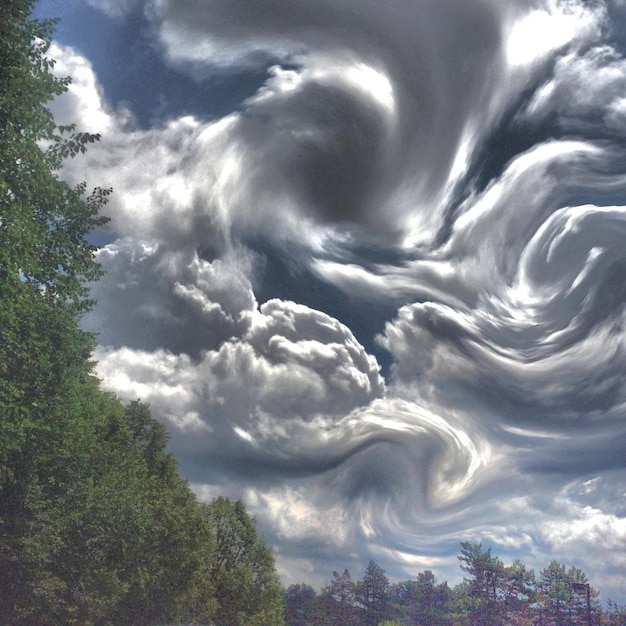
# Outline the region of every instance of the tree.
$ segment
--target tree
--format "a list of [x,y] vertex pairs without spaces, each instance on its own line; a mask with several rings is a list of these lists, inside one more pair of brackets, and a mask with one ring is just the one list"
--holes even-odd
[[57,127],[46,103],[67,89],[69,79],[58,79],[52,73],[53,61],[46,57],[53,23],[33,21],[28,18],[34,2],[26,0],[15,0],[4,5],[0,20],[0,326],[2,332],[0,339],[0,407],[4,414],[1,446],[2,480],[11,476],[7,455],[19,445],[26,433],[28,412],[56,393],[68,376],[73,377],[87,362],[92,348],[91,337],[78,329],[77,319],[89,306],[87,283],[97,278],[102,271],[94,259],[94,248],[85,237],[96,227],[107,221],[98,214],[111,190],[97,189],[87,198],[84,183],[72,188],[57,176],[64,159],[85,150],[87,144],[97,140],[99,136],[74,131],[74,127]]
[[[86,284],[101,273],[87,238],[89,231],[107,221],[98,214],[110,191],[98,189],[85,198],[85,184],[71,187],[57,177],[64,159],[85,150],[86,145],[96,140],[98,136],[76,132],[73,127],[57,127],[46,104],[66,89],[70,79],[57,79],[52,73],[53,62],[46,57],[53,23],[29,20],[34,1],[15,0],[4,3],[0,18],[0,416],[0,598],[0,623],[45,621],[78,609],[70,596],[76,592],[69,578],[57,568],[71,514],[79,515],[69,496],[78,483],[101,425],[92,410],[100,401],[91,372],[92,337],[78,328],[79,317],[90,305]],[[114,409],[102,406],[105,421]],[[62,516],[60,502],[71,505]]]
[[278,626],[284,623],[283,591],[275,569],[273,555],[265,543],[257,534],[253,519],[249,517],[241,500],[233,502],[223,497],[219,497],[204,507],[205,513],[210,521],[212,536],[213,552],[209,557],[209,578],[218,607],[213,619],[217,626]]
[[534,604],[536,596],[535,591],[535,578],[533,570],[528,570],[524,564],[519,560],[515,560],[512,565],[505,568],[505,595],[504,599],[507,624],[516,625],[523,625],[528,623],[531,618],[531,606]]
[[[211,554],[212,536],[210,523],[187,483],[178,473],[174,457],[166,451],[168,436],[164,426],[151,416],[148,405],[135,401],[124,408],[124,425],[127,430],[131,450],[126,455],[134,454],[141,469],[141,489],[129,503],[134,508],[142,511],[146,527],[128,535],[132,541],[141,542],[141,557],[139,562],[126,564],[128,591],[120,602],[115,614],[114,624],[159,623],[197,619],[208,619],[216,608],[207,574],[207,556]],[[112,532],[114,539],[118,533]]]
[[133,438],[126,419],[126,411],[114,397],[99,391],[95,379],[80,385],[80,402],[70,397],[55,418],[48,434],[52,436],[37,447],[37,455],[29,461],[29,476],[4,490],[3,508],[8,502],[10,513],[2,527],[0,582],[0,624],[91,624],[95,626],[169,623],[196,616],[209,617],[215,607],[209,582],[200,576],[207,566],[201,555],[210,538],[208,523],[186,482],[181,479],[174,466],[167,477],[153,469],[163,466],[157,456],[169,457],[163,449],[153,450],[154,466],[146,462],[145,451]]
[[313,587],[307,584],[292,584],[285,590],[285,620],[286,626],[308,626],[312,620],[315,612],[317,595]]
[[565,566],[553,560],[540,574],[539,585],[539,613],[540,621],[545,623],[548,626],[562,626],[566,624],[567,616],[567,607],[569,592],[566,580],[566,573]]
[[458,558],[462,562],[461,569],[469,574],[466,599],[468,616],[468,623],[478,626],[502,625],[504,619],[506,590],[505,583],[506,578],[504,566],[497,557],[492,557],[490,548],[483,552],[482,544],[472,544],[468,542],[461,542],[461,554]]
[[219,499],[210,505],[199,505],[185,480],[179,476],[174,458],[166,452],[167,432],[151,417],[147,406],[135,401],[125,408],[115,397],[102,391],[92,372],[93,337],[79,328],[80,316],[91,307],[87,285],[102,274],[87,235],[107,220],[98,214],[111,191],[98,189],[87,197],[84,183],[72,188],[57,175],[65,160],[81,152],[99,136],[75,131],[74,126],[57,127],[46,103],[66,90],[70,80],[53,76],[53,63],[46,55],[54,22],[29,19],[34,0],[11,0],[2,4],[0,23],[0,623],[33,626],[77,624],[96,626],[167,623],[195,620],[251,626],[282,624],[282,594],[271,553],[257,534],[242,505]]
[[177,476],[176,463],[173,455],[165,452],[169,436],[163,424],[152,418],[149,406],[137,400],[130,403],[125,410],[125,419],[130,431],[133,442],[140,451],[147,466],[150,475],[164,482],[175,480]]
[[360,624],[356,603],[356,586],[346,568],[342,574],[334,570],[332,582],[321,590],[317,600],[317,611],[315,624],[326,626],[356,626]]
[[607,608],[603,613],[601,622],[602,626],[624,626],[626,623],[626,606],[621,606],[610,599],[607,602]]
[[[597,600],[598,592],[590,586],[586,576],[580,569],[573,567],[568,568],[554,560],[540,573],[538,584],[537,609],[538,617],[537,622],[546,626],[567,626],[588,623],[588,607],[591,611],[592,622],[597,623],[600,610]],[[587,604],[587,593],[589,593],[589,608]]]
[[363,618],[361,622],[367,626],[375,626],[386,619],[390,616],[389,593],[390,583],[383,570],[376,562],[370,560],[367,566],[363,579],[357,582],[355,596],[356,602],[362,609]]
[[432,626],[451,626],[452,622],[451,616],[452,608],[452,591],[446,582],[437,585],[433,571],[427,570],[418,574],[416,579],[400,582],[392,586],[391,597],[397,614],[401,622],[408,625],[421,624]]

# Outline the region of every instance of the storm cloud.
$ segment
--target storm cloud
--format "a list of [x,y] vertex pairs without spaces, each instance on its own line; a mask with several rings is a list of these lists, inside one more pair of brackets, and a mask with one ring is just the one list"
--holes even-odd
[[582,567],[596,586],[615,599],[623,594],[626,566],[626,325],[626,65],[619,26],[626,16],[623,2],[561,0],[331,1],[114,0],[92,4],[113,30],[139,23],[133,44],[143,46],[192,90],[230,75],[242,77],[248,91],[227,113],[186,108],[184,96],[149,74],[162,99],[145,111],[131,98],[112,100],[111,77],[100,80],[96,68],[107,61],[65,36],[52,47],[59,73],[75,76],[71,91],[53,104],[60,121],[75,121],[104,137],[91,151],[67,164],[64,177],[114,188],[108,228],[96,234],[105,277],[91,289],[98,303],[83,324],[98,334],[97,371],[105,387],[125,399],[142,398],[171,432],[171,448],[201,498],[222,494],[243,498],[275,549],[285,582],[323,581],[330,571],[346,566],[357,572],[373,557],[394,577],[408,577],[427,567],[453,582],[458,576],[458,541],[483,541],[506,560],[517,557],[540,569],[551,557]]

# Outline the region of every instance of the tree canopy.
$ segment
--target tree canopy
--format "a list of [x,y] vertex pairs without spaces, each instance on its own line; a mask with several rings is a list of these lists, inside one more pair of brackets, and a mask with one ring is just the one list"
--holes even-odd
[[[124,407],[116,397],[102,391],[92,372],[93,337],[79,328],[80,316],[92,306],[87,286],[101,275],[88,234],[107,221],[100,213],[111,190],[97,188],[87,195],[86,185],[69,186],[59,175],[64,161],[85,150],[99,136],[56,125],[48,103],[66,90],[70,80],[53,75],[54,61],[46,57],[54,22],[31,20],[32,0],[10,0],[0,12],[0,623],[32,626],[80,624],[93,626],[178,623],[191,620],[220,623],[272,626],[282,624],[282,589],[275,573],[273,557],[242,505],[222,498],[208,504],[198,502],[167,449],[168,437],[164,426],[152,418],[148,406],[137,401]],[[237,622],[221,619],[237,599]]]
[[88,234],[107,220],[98,213],[106,200],[110,190],[96,189],[87,197],[84,183],[72,188],[58,176],[63,159],[84,150],[87,144],[97,140],[98,136],[74,131],[73,127],[57,127],[47,103],[68,88],[69,80],[57,78],[52,72],[54,62],[45,56],[53,23],[28,19],[33,2],[14,1],[5,3],[0,19],[0,329],[0,409],[4,415],[0,445],[0,486],[16,472],[15,459],[10,456],[38,427],[36,415],[54,403],[62,395],[67,395],[76,381],[89,372],[92,337],[80,330],[77,317],[90,306],[87,283],[97,278],[102,271],[94,259],[94,248],[87,239]]

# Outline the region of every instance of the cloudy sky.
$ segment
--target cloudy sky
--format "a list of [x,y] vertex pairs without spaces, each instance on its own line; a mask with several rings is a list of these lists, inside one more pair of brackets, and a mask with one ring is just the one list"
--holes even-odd
[[53,104],[57,119],[103,135],[100,143],[66,166],[65,178],[114,188],[108,228],[93,234],[107,276],[92,289],[99,303],[83,324],[98,333],[97,372],[105,387],[126,400],[142,398],[168,427],[181,470],[202,499],[221,494],[243,499],[274,549],[283,581],[322,584],[340,567],[360,577],[369,558],[398,580],[430,568],[442,579],[459,582],[459,541],[481,541],[508,563],[516,557],[540,571],[552,558],[581,567],[604,596],[626,601],[626,5],[619,0],[41,0],[37,14],[61,17],[52,51],[59,74],[73,76],[71,91]]

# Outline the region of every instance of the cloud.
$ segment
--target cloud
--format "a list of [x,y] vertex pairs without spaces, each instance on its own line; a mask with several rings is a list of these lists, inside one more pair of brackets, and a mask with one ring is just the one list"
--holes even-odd
[[605,134],[608,129],[612,137],[617,133],[623,135],[625,127],[626,99],[624,97],[624,85],[626,81],[626,62],[612,46],[604,45],[593,47],[583,55],[572,53],[565,55],[557,61],[552,77],[537,90],[529,104],[525,113],[529,118],[536,119],[558,112],[560,125],[567,129]]
[[[106,387],[126,399],[139,397],[153,405],[155,414],[179,430],[173,443],[178,454],[212,451],[212,455],[200,462],[209,473],[212,458],[221,457],[225,465],[276,464],[288,472],[290,465],[297,473],[299,464],[320,468],[326,463],[317,456],[316,448],[326,440],[324,432],[356,407],[363,406],[384,393],[384,384],[376,360],[366,353],[347,328],[325,314],[294,303],[272,300],[255,309],[241,312],[241,333],[211,350],[203,350],[195,360],[186,353],[177,355],[162,349],[147,351],[128,348],[99,347],[97,371]],[[204,441],[197,437],[195,425],[189,430],[178,415],[194,415],[210,436]]]
[[122,18],[126,16],[141,7],[142,3],[142,0],[85,0],[89,5],[111,17],[118,19]]
[[[153,17],[169,60],[197,68],[230,62],[252,63],[253,52],[261,52],[302,68],[274,75],[274,84],[287,80],[289,89],[275,87],[267,98],[251,102],[247,110],[253,121],[242,125],[243,132],[252,133],[267,157],[259,172],[265,182],[280,172],[278,206],[293,206],[327,222],[340,221],[349,236],[355,226],[359,235],[380,238],[428,238],[440,218],[441,202],[452,177],[464,169],[455,157],[459,145],[466,144],[468,154],[481,132],[481,118],[487,124],[491,107],[496,112],[503,102],[488,103],[494,76],[485,71],[487,60],[501,57],[499,28],[493,6],[482,3],[451,3],[446,8],[402,2],[392,12],[377,4],[319,3],[314,12],[306,2],[291,3],[288,11],[258,3],[214,3],[208,13],[199,2],[176,3],[158,2]],[[463,57],[465,65],[450,61]],[[383,99],[371,97],[371,92],[380,94]],[[262,185],[265,192],[277,187]],[[354,88],[359,83],[371,88]]]
[[[175,116],[143,130],[133,122],[132,107],[112,109],[90,63],[71,47],[54,46],[60,72],[76,76],[71,92],[52,104],[58,115],[104,134],[101,142],[66,166],[63,176],[115,188],[109,211],[112,221],[97,257],[108,273],[92,290],[99,303],[83,324],[98,333],[97,371],[105,387],[125,399],[143,398],[172,433],[171,447],[201,498],[223,493],[244,499],[276,550],[285,580],[323,580],[331,570],[350,566],[356,576],[373,557],[393,576],[410,576],[427,567],[451,581],[458,580],[457,542],[481,539],[510,561],[517,556],[539,571],[553,557],[582,567],[612,595],[623,581],[624,374],[626,191],[623,133],[624,59],[617,44],[608,40],[607,11],[620,11],[616,4],[550,1],[371,2],[367,1],[214,2],[159,0],[142,5],[148,39],[171,69],[201,82],[218,71],[268,70],[264,85],[225,116]],[[384,304],[397,310],[377,331],[377,350],[391,362],[386,371],[359,339],[340,319],[365,318]],[[259,291],[272,293],[272,254],[284,259],[290,282],[311,293],[309,307],[285,297],[259,301]],[[318,280],[339,291],[332,311]],[[132,5],[108,3],[105,10],[123,17]]]
[[52,42],[48,55],[55,60],[54,73],[60,77],[71,77],[71,82],[66,93],[61,97],[54,100],[51,107],[57,124],[62,125],[76,124],[78,130],[94,133],[108,134],[116,131],[115,122],[120,120],[113,119],[112,113],[103,98],[102,90],[94,73],[91,63],[75,49]]
[[[484,501],[496,482],[508,476],[507,464],[491,447],[485,438],[467,432],[463,416],[450,413],[440,416],[411,402],[381,398],[353,410],[346,416],[324,424],[324,429],[306,434],[312,445],[305,450],[291,437],[291,454],[298,462],[300,472],[281,471],[281,480],[267,484],[261,480],[243,483],[227,477],[219,486],[232,496],[244,498],[265,534],[277,546],[280,563],[287,564],[301,559],[303,554],[310,553],[330,567],[360,565],[354,546],[360,545],[398,571],[398,563],[405,563],[407,571],[447,560],[434,537],[452,542],[456,525],[472,498]],[[193,485],[199,496],[210,497],[214,488],[199,481]],[[316,581],[329,572],[316,571],[309,580]],[[310,470],[302,475],[304,466]]]
[[162,348],[169,351],[197,356],[204,350],[217,348],[222,342],[241,333],[246,323],[243,317],[244,312],[253,310],[256,304],[248,274],[253,259],[242,250],[235,259],[216,259],[211,262],[200,258],[195,250],[172,250],[159,243],[149,243],[128,238],[115,241],[100,250],[97,257],[106,274],[92,289],[92,294],[101,304],[84,317],[84,327],[97,333],[99,342],[103,345],[151,350]]
[[570,47],[579,49],[598,38],[607,18],[605,6],[601,3],[563,2],[550,0],[546,2],[537,3],[537,6],[513,21],[506,38],[506,54],[508,62],[514,66],[540,64],[555,53]]

